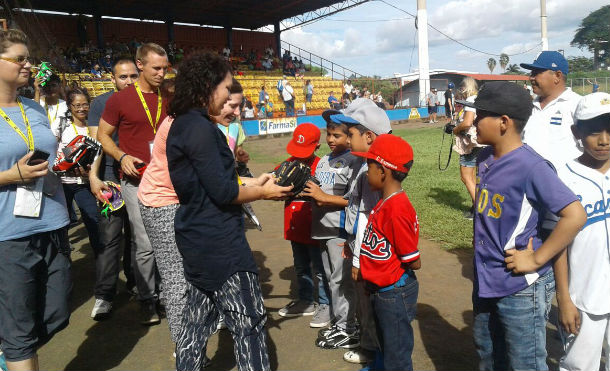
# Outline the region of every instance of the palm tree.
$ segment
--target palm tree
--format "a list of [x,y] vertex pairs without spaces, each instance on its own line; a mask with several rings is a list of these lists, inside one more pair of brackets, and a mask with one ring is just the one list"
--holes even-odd
[[489,58],[487,62],[487,65],[491,73],[493,74],[493,70],[495,69],[497,63],[495,59],[493,58]]
[[509,60],[510,60],[508,55],[504,53],[502,53],[501,55],[500,53],[499,62],[501,67],[504,71],[506,70],[506,66],[509,64]]
[[506,70],[507,74],[508,73],[522,74],[523,72],[519,67],[517,64],[510,64]]

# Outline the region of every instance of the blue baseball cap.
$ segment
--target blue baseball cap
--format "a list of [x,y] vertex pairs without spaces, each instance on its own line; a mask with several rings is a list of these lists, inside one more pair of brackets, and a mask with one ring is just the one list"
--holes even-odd
[[556,51],[541,51],[532,64],[521,63],[520,66],[525,69],[530,70],[544,70],[561,71],[564,75],[568,75],[569,69],[568,63],[562,54]]

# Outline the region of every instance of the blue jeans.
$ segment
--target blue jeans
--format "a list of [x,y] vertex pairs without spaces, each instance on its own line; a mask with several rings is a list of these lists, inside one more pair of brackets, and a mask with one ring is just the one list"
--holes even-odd
[[474,320],[474,334],[475,346],[480,357],[479,370],[548,370],[546,359],[546,324],[548,320],[551,302],[555,292],[554,272],[550,270],[535,282],[526,288],[514,294],[498,298],[483,298],[473,295]]
[[385,370],[390,371],[400,370],[409,371],[413,370],[412,360],[411,356],[413,351],[414,343],[413,329],[411,323],[415,318],[419,284],[414,275],[407,278],[406,285],[383,292],[375,292],[370,294],[371,305],[384,362]]
[[101,251],[102,247],[100,242],[99,227],[98,225],[100,216],[96,200],[90,191],[88,185],[80,184],[63,184],[64,191],[67,205],[71,205],[73,201],[75,201],[80,210],[82,219],[86,228],[89,238],[90,244],[96,256]]
[[311,103],[312,101],[312,94],[306,94],[306,102]]
[[324,270],[321,254],[321,248],[317,245],[308,245],[291,241],[295,269],[297,277],[298,291],[299,300],[310,302],[314,301],[313,292],[314,285],[313,274],[317,278],[318,294],[318,304],[329,304],[329,289]]
[[285,108],[286,116],[289,117],[295,116],[295,103],[294,99],[290,99],[292,100],[284,101],[285,105]]

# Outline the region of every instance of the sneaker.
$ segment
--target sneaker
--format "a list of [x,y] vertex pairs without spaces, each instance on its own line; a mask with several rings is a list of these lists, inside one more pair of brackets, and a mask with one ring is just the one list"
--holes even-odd
[[330,309],[328,304],[319,304],[316,308],[315,312],[312,319],[309,324],[311,328],[319,328],[326,327],[331,323],[330,314]]
[[335,349],[340,348],[351,349],[356,348],[360,346],[359,337],[357,333],[349,334],[343,330],[335,327],[335,330],[327,334],[325,338],[318,338],[316,342],[316,346],[325,349]]
[[287,305],[279,310],[278,313],[280,316],[289,318],[292,317],[309,316],[314,315],[315,311],[315,306],[312,302],[308,302],[299,300],[300,301],[292,301]]
[[160,322],[160,318],[157,312],[155,300],[151,300],[141,301],[141,309],[142,315],[140,323],[147,326],[159,324]]
[[105,319],[109,317],[112,309],[112,303],[108,301],[101,299],[96,299],[94,306],[91,313],[91,318],[97,321]]
[[337,330],[337,329],[333,324],[333,326],[325,328],[322,329],[318,331],[318,339],[323,339],[327,337],[330,333]]
[[346,362],[358,364],[363,364],[371,362],[374,358],[374,353],[363,349],[358,349],[354,350],[350,350],[343,355],[343,358]]

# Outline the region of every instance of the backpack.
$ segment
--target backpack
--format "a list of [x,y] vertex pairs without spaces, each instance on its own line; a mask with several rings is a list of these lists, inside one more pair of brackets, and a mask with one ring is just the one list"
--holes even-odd
[[281,94],[283,91],[283,84],[282,80],[278,80],[276,87],[279,93]]

